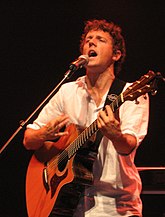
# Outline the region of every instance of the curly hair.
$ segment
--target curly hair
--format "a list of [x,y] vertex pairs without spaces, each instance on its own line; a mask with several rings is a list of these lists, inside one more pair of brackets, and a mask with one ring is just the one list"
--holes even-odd
[[85,22],[84,32],[81,37],[80,44],[80,52],[82,53],[83,48],[84,44],[85,38],[88,32],[92,30],[101,30],[109,33],[113,40],[113,49],[114,55],[119,49],[121,52],[121,56],[119,60],[115,62],[114,67],[115,73],[116,75],[120,72],[122,63],[123,63],[126,55],[126,51],[125,42],[123,37],[121,33],[122,31],[122,29],[117,25],[112,22],[108,22],[105,20],[99,20],[93,19],[95,20],[89,20]]

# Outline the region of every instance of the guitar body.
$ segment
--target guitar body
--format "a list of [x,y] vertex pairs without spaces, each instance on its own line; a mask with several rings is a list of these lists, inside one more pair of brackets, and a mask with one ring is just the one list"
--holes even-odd
[[[54,160],[54,155],[63,150],[78,136],[78,132],[75,125],[71,124],[66,130],[69,131],[69,136],[65,136],[60,138],[55,144],[52,142],[48,142],[48,145],[40,150],[34,153],[29,163],[26,176],[26,200],[28,215],[30,217],[48,217],[53,209],[53,213],[70,212],[76,209],[79,198],[84,189],[84,185],[91,185],[93,180],[92,171],[93,162],[94,160],[92,156],[88,158],[87,153],[89,151],[84,150],[80,151],[69,159],[64,160],[64,165],[61,166],[55,158]],[[71,201],[72,201],[71,207],[64,208],[68,202],[68,194],[72,195]],[[45,179],[45,167],[48,175]],[[55,147],[59,147],[58,151]],[[46,167],[45,162],[48,162]],[[55,161],[58,164],[54,164]],[[73,186],[76,185],[77,187]]]

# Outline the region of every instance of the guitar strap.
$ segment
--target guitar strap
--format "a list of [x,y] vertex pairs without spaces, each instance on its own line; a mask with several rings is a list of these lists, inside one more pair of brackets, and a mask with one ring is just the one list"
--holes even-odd
[[[110,88],[105,101],[103,109],[104,110],[106,105],[110,105],[117,97],[118,96],[119,96],[123,89],[126,83],[126,82],[117,78],[116,77]],[[103,135],[100,130],[99,130],[96,135],[96,138],[94,143],[95,151],[99,152],[98,151],[98,148],[100,143],[103,136]]]

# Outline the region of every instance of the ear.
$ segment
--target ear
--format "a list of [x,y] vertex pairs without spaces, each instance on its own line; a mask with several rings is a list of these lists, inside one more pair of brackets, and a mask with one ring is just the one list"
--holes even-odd
[[112,58],[114,61],[118,61],[120,59],[121,55],[121,51],[120,50],[116,50],[118,51],[115,51]]

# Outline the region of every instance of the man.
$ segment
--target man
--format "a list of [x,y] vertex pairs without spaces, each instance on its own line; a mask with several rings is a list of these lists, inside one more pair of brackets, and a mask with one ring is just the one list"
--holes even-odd
[[[73,123],[80,126],[87,127],[97,119],[97,125],[103,136],[100,142],[96,159],[93,166],[94,182],[93,186],[87,188],[81,198],[74,214],[75,217],[79,216],[96,217],[142,216],[142,204],[140,199],[141,183],[138,172],[134,164],[134,159],[137,148],[147,133],[149,107],[148,98],[142,96],[138,98],[138,104],[134,101],[126,101],[120,107],[117,113],[114,114],[110,106],[106,105],[104,111],[103,109],[107,94],[112,85],[124,59],[125,55],[125,45],[123,37],[121,34],[121,28],[113,23],[102,20],[93,20],[87,22],[82,37],[80,46],[81,54],[89,56],[89,62],[86,66],[86,75],[77,79],[77,81],[64,84],[58,92],[50,101],[41,112],[33,124],[28,125],[26,132],[25,130],[24,144],[27,149],[38,149],[44,145],[45,141],[52,140],[62,136],[65,136],[69,133],[66,131],[62,132],[59,130],[69,123]],[[131,84],[126,83],[124,90]]]

